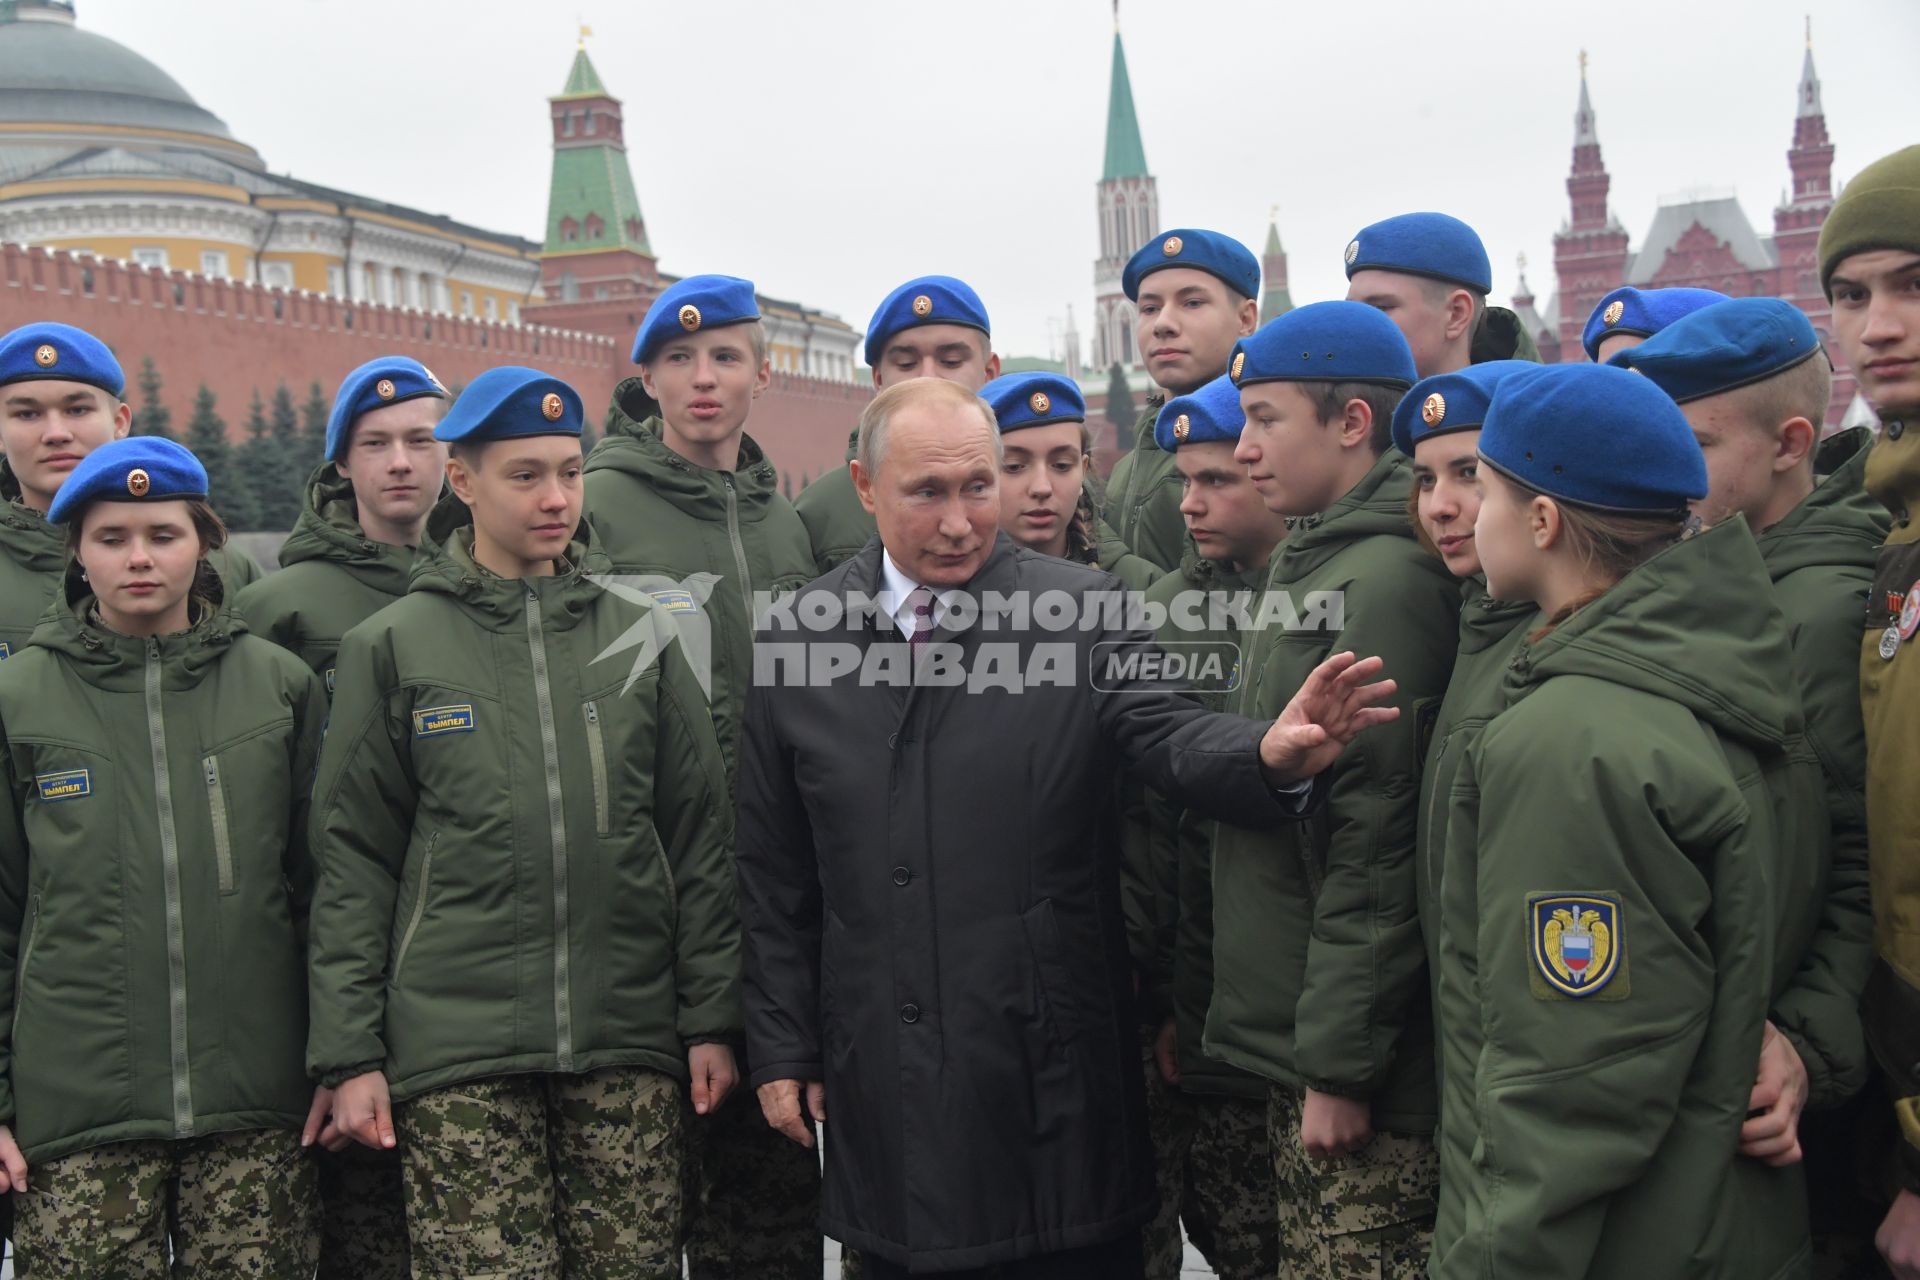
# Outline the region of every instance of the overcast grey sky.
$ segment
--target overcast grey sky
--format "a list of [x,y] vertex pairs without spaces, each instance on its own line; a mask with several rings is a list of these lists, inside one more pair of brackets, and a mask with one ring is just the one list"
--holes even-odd
[[[1043,354],[1069,303],[1087,329],[1112,40],[1110,0],[682,0],[79,0],[79,23],[145,53],[282,172],[538,239],[544,228],[550,149],[545,99],[563,86],[581,20],[595,29],[587,47],[610,92],[624,99],[630,160],[653,246],[665,271],[744,274],[765,292],[835,312],[860,329],[883,293],[915,273],[956,273],[983,293],[1002,353]],[[1699,189],[1733,193],[1765,235],[1785,183],[1808,0],[1364,3],[1359,0],[1123,0],[1121,19],[1141,126],[1165,224],[1214,226],[1259,249],[1276,202],[1296,303],[1343,295],[1341,251],[1360,224],[1411,208],[1443,209],[1473,222],[1489,246],[1498,301],[1511,292],[1520,251],[1542,305],[1552,290],[1552,235],[1562,221],[1582,47],[1617,212],[1638,245],[1661,198]],[[1876,157],[1920,139],[1914,95],[1920,0],[1826,0],[1814,12],[1814,49],[1841,182]]]

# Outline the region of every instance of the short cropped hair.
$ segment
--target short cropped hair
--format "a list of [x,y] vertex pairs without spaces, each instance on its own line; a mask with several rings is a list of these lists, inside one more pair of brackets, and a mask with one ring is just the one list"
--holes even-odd
[[866,406],[859,419],[856,458],[866,476],[873,476],[884,459],[889,428],[894,417],[904,409],[924,407],[972,408],[979,413],[992,436],[996,468],[1001,460],[1001,445],[997,419],[990,405],[967,388],[945,379],[925,377],[897,383],[880,391]]
[[1817,352],[1814,356],[1783,372],[1733,392],[1739,411],[1755,427],[1769,431],[1794,418],[1804,418],[1813,424],[1817,434],[1825,419],[1832,388],[1833,372],[1824,352]]
[[1370,382],[1299,381],[1295,385],[1313,405],[1318,420],[1323,426],[1344,416],[1345,408],[1350,401],[1361,400],[1368,404],[1373,416],[1369,444],[1376,457],[1392,446],[1392,420],[1394,411],[1406,392],[1403,388]]

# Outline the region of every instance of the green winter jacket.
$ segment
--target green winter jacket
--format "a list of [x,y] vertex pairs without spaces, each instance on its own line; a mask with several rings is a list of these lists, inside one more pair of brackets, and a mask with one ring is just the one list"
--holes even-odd
[[[0,458],[0,660],[24,647],[58,592],[66,564],[65,529],[49,524],[41,513],[23,504],[10,464]],[[260,567],[239,548],[229,545],[212,551],[208,559],[220,574],[231,599],[248,584],[263,576]]]
[[[1183,1091],[1264,1098],[1268,1087],[1259,1077],[1208,1059],[1202,1051],[1202,1032],[1213,989],[1212,845],[1215,822],[1192,814],[1162,794],[1148,790],[1139,806],[1130,806],[1123,834],[1122,901],[1132,953],[1142,981],[1142,1010],[1154,1024],[1173,1017]],[[1190,545],[1179,570],[1161,577],[1143,596],[1150,612],[1167,611],[1158,629],[1160,642],[1190,665],[1185,675],[1209,710],[1231,710],[1244,669],[1241,659],[1249,638],[1227,601],[1239,597],[1249,616],[1256,610],[1266,581],[1266,566],[1236,573],[1202,557]]]
[[[751,436],[742,436],[738,469],[731,473],[698,468],[663,443],[659,417],[636,420],[620,412],[622,393],[640,383],[634,378],[617,390],[606,434],[586,461],[586,507],[596,540],[618,574],[647,578],[635,588],[649,592],[674,621],[688,620],[681,633],[697,670],[702,643],[710,654],[712,714],[730,779],[736,757],[737,727],[752,676],[753,603],[756,595],[781,596],[818,576],[804,526],[778,488],[778,473]],[[696,618],[705,634],[689,629]]]
[[1516,313],[1504,307],[1488,306],[1485,310],[1485,317],[1470,344],[1470,362],[1474,364],[1513,359],[1538,363],[1540,359],[1537,344],[1521,323]]
[[236,604],[253,630],[295,653],[324,679],[331,693],[336,653],[344,633],[405,594],[415,550],[370,540],[360,528],[352,484],[328,461],[315,470],[308,483],[305,505],[279,554],[280,569],[240,591]]
[[[857,553],[877,532],[876,520],[862,505],[848,469],[845,465],[816,477],[793,501],[793,507],[804,525],[818,574],[824,574]],[[846,459],[849,463],[856,456],[858,433],[857,427],[850,435]]]
[[601,590],[588,577],[611,569],[583,521],[563,573],[542,579],[502,580],[474,563],[464,509],[442,504],[414,566],[410,593],[346,635],[338,660],[331,722],[316,784],[312,836],[318,879],[313,915],[308,1069],[327,1084],[382,1068],[400,1099],[473,1079],[527,1072],[584,1073],[615,1065],[641,1065],[684,1078],[686,1045],[737,1034],[738,935],[727,784],[703,695],[677,644],[665,644],[654,606]]
[[1102,520],[1097,523],[1097,544],[1094,563],[1096,567],[1114,574],[1129,591],[1144,592],[1165,576],[1164,572],[1147,560],[1129,550],[1126,543]]
[[[1406,515],[1411,473],[1403,456],[1390,449],[1351,491],[1315,520],[1300,522],[1274,554],[1263,612],[1290,605],[1296,615],[1260,627],[1237,710],[1257,718],[1275,717],[1320,660],[1341,649],[1383,658],[1403,715],[1358,737],[1321,781],[1326,799],[1309,817],[1273,833],[1219,825],[1214,843],[1215,975],[1203,1042],[1207,1055],[1293,1087],[1370,1099],[1375,1127],[1411,1134],[1431,1130],[1435,1114],[1431,1013],[1417,911],[1415,840],[1421,761],[1413,703],[1441,694],[1453,666],[1460,588],[1441,560],[1418,545]],[[1331,613],[1343,601],[1344,620]]]
[[1819,918],[1827,824],[1820,767],[1804,737],[1786,631],[1750,533],[1738,517],[1656,555],[1551,633],[1517,652],[1506,681],[1509,705],[1470,745],[1450,789],[1440,951],[1445,1095],[1440,1129],[1441,1195],[1430,1274],[1437,1280],[1517,1275],[1755,1280],[1803,1274],[1809,1251],[1804,1174],[1737,1155],[1769,1004],[1790,978]]
[[0,1014],[0,1122],[9,1123],[30,1165],[110,1142],[194,1137],[244,1129],[301,1127],[313,1092],[301,1060],[307,1018],[302,935],[312,886],[303,825],[326,709],[320,682],[289,653],[248,632],[238,613],[219,607],[183,633],[149,639],[122,636],[88,620],[93,600],[76,581],[61,604],[50,607],[28,646],[0,666],[0,740],[6,772],[0,806],[0,990],[11,1007]]
[[1822,764],[1832,831],[1830,873],[1821,926],[1794,982],[1773,1007],[1773,1021],[1793,1042],[1809,1073],[1809,1106],[1833,1105],[1858,1091],[1867,1077],[1867,1057],[1859,1006],[1872,966],[1872,924],[1865,793],[1866,750],[1858,687],[1858,635],[1878,549],[1890,526],[1886,511],[1865,492],[1863,481],[1870,433],[1861,427],[1825,442],[1819,457],[1825,478],[1789,515],[1758,537],[1758,548],[1773,583],[1775,600],[1786,620],[1808,738]]
[[1445,870],[1447,799],[1464,755],[1484,725],[1505,709],[1504,682],[1508,664],[1527,636],[1541,621],[1536,605],[1495,600],[1486,593],[1484,578],[1478,575],[1464,580],[1455,663],[1443,697],[1429,699],[1416,711],[1426,764],[1421,775],[1417,847],[1417,883],[1422,936],[1426,942],[1430,989],[1438,986],[1438,894]]
[[1117,535],[1136,554],[1163,572],[1178,570],[1191,540],[1179,510],[1183,483],[1175,465],[1175,455],[1160,448],[1155,439],[1155,423],[1166,396],[1157,393],[1149,398],[1136,427],[1134,446],[1117,461],[1106,483],[1104,517]]

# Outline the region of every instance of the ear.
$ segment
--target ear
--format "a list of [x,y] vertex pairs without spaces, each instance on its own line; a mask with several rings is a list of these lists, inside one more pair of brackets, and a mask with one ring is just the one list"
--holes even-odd
[[1557,504],[1553,500],[1542,495],[1536,495],[1529,502],[1527,511],[1528,527],[1536,549],[1542,551],[1551,550],[1559,542],[1563,528],[1561,513]]
[[133,413],[131,405],[124,401],[119,401],[114,414],[114,439],[122,439],[128,437],[130,433]]
[[446,465],[446,476],[448,485],[459,500],[470,507],[474,505],[474,476],[461,459],[449,456]]
[[876,506],[872,488],[872,478],[856,458],[847,464],[859,499],[863,508],[870,514],[876,513]]
[[1474,305],[1472,294],[1464,289],[1454,289],[1448,294],[1444,308],[1445,322],[1445,337],[1450,342],[1456,340],[1468,332],[1473,321]]
[[992,381],[1000,376],[1001,368],[1001,359],[997,353],[990,353],[985,366],[987,381]]
[[1818,428],[1809,420],[1803,417],[1793,417],[1779,427],[1776,438],[1776,452],[1772,469],[1777,473],[1790,471],[1810,462],[1818,442]]
[[1255,299],[1244,299],[1238,308],[1239,336],[1250,336],[1257,330],[1259,322],[1259,307]]
[[753,398],[758,398],[770,387],[771,369],[770,358],[763,357],[756,375],[751,394]]
[[1339,444],[1343,449],[1367,447],[1371,445],[1373,422],[1372,408],[1365,400],[1354,399],[1347,402],[1339,426]]
[[339,461],[333,461],[331,464],[335,473],[339,478],[346,479],[350,478],[346,469],[343,463]]
[[638,366],[640,379],[644,390],[648,397],[658,403],[658,397],[650,365],[642,364]]

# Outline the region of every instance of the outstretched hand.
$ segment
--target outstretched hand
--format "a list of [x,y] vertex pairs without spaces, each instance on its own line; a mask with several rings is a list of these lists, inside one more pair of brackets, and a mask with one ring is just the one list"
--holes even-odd
[[1398,686],[1390,679],[1374,681],[1385,665],[1379,657],[1359,659],[1351,652],[1342,652],[1325,659],[1311,673],[1264,736],[1260,745],[1261,764],[1271,786],[1288,786],[1312,779],[1334,762],[1349,743],[1360,731],[1395,720],[1401,712],[1398,707],[1376,705],[1392,697]]

